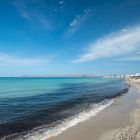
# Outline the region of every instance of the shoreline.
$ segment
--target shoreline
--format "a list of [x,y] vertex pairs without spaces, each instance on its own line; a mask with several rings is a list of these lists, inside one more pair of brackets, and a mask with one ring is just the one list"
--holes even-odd
[[[95,140],[120,140],[124,140],[125,137],[127,139],[125,140],[129,140],[132,135],[130,135],[130,130],[128,127],[129,123],[132,127],[133,121],[134,123],[132,116],[136,116],[131,114],[138,114],[133,110],[136,110],[140,104],[139,105],[138,102],[140,103],[140,100],[136,102],[136,101],[138,97],[140,98],[140,95],[135,92],[138,92],[136,88],[138,88],[138,86],[140,90],[140,85],[135,84],[135,81],[131,79],[127,80],[131,86],[129,91],[128,92],[128,93],[123,96],[122,96],[115,98],[113,104],[106,108],[95,116],[91,117],[90,119],[80,123],[68,129],[59,135],[58,136],[54,136],[48,139],[49,140]],[[125,130],[127,129],[128,131]]]
[[[140,107],[139,109],[140,105],[140,97],[136,99],[137,107],[132,110],[134,111],[130,112],[129,122],[126,127],[124,127],[117,129],[111,131],[104,134],[100,139],[101,140],[125,140],[123,139],[128,140],[140,140]],[[140,93],[140,79],[131,78],[127,78],[129,79],[126,79],[129,84],[137,89],[138,93]]]

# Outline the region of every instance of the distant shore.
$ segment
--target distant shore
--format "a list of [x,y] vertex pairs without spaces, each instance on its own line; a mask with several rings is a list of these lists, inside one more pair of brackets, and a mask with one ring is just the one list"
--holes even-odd
[[86,121],[78,124],[78,125],[71,128],[65,131],[61,134],[57,136],[49,138],[49,140],[140,140],[140,108],[139,110],[140,104],[140,79],[138,78],[126,78],[127,82],[131,85],[129,92],[124,96],[119,97],[115,99],[113,104],[96,115],[89,120]]

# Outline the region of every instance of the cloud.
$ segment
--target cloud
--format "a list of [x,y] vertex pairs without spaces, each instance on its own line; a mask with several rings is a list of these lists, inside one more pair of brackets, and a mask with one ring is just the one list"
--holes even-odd
[[128,57],[117,59],[117,61],[140,61],[140,56],[130,56]]
[[47,64],[49,61],[45,59],[37,58],[23,58],[12,55],[9,55],[4,53],[0,53],[0,65],[8,65],[12,66],[10,65],[15,66],[30,66],[43,65]]
[[62,4],[64,4],[64,1],[59,1],[58,3],[61,5]]
[[[47,18],[45,14],[42,13],[44,12],[40,10],[40,6],[39,8],[38,5],[42,5],[34,0],[28,1],[21,1],[13,0],[11,4],[16,8],[21,17],[22,17],[30,22],[34,22],[39,24],[45,28],[48,29],[50,28],[50,25]],[[33,8],[30,8],[31,7]]]
[[74,62],[79,63],[91,61],[93,61],[97,59],[107,58],[119,56],[128,54],[133,52],[138,51],[140,50],[140,26],[136,26],[138,27],[132,27],[128,29],[125,29],[125,31],[122,31],[118,32],[108,35],[105,37],[99,39],[95,42],[89,45],[86,51],[86,52],[81,55],[80,55],[78,59],[74,60]]
[[83,13],[84,14],[78,15],[76,15],[72,21],[70,23],[68,28],[66,32],[66,35],[70,35],[77,31],[80,27],[87,19],[89,16],[91,12],[91,10],[89,9],[85,9]]

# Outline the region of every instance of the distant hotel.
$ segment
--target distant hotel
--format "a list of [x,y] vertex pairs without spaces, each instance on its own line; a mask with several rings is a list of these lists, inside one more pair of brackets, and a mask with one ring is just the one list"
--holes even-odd
[[105,78],[123,78],[136,77],[140,77],[140,73],[136,73],[134,74],[121,75],[109,75],[102,77]]

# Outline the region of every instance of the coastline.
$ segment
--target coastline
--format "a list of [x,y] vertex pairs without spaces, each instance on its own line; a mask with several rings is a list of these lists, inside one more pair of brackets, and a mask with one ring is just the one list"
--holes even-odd
[[[119,128],[104,134],[100,139],[101,140],[113,140],[111,139],[116,140],[140,140],[140,107],[139,109],[140,105],[140,97],[136,99],[137,107],[132,110],[134,111],[130,112],[129,123],[128,122],[127,126]],[[128,78],[126,79],[129,84],[137,89],[140,94],[140,79],[134,78]]]
[[[140,91],[140,84],[136,84],[139,83],[133,79],[126,80],[128,81],[131,86],[129,91],[126,95],[115,98],[113,104],[106,108],[95,116],[94,116],[90,119],[80,123],[79,124],[68,129],[62,133],[60,135],[49,138],[48,140],[97,140],[122,140],[126,139],[127,140],[134,139],[138,140],[140,137],[135,135],[138,135],[139,126],[138,125],[140,121],[138,120],[140,116],[140,111],[138,108],[140,104],[140,95],[136,93]],[[137,139],[135,138],[138,137]]]

